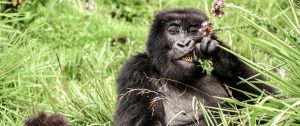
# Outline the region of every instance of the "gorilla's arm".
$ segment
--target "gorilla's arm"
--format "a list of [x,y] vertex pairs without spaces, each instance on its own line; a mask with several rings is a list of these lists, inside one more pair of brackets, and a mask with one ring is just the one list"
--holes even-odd
[[150,107],[150,102],[158,95],[152,91],[157,91],[156,85],[150,82],[146,76],[151,73],[153,67],[150,64],[149,57],[145,54],[138,54],[127,61],[124,65],[117,79],[118,86],[117,88],[118,94],[118,98],[119,98],[114,120],[114,125],[117,126],[157,126],[162,125],[162,121],[163,109],[162,103],[159,101],[155,102],[155,106]]
[[[202,39],[201,45],[203,49],[199,49],[203,51],[201,52],[203,53],[207,53],[204,55],[207,55],[212,58],[213,65],[214,69],[212,73],[212,75],[217,76],[218,79],[223,83],[227,84],[227,85],[240,90],[251,93],[260,95],[260,93],[257,89],[253,88],[250,84],[244,83],[237,84],[243,80],[239,79],[242,78],[246,79],[252,77],[258,73],[255,71],[237,58],[237,57],[230,53],[218,47],[218,45],[220,45],[226,48],[228,48],[223,42],[219,40],[214,36],[213,35],[212,39],[208,39],[206,38]],[[256,87],[262,90],[264,90],[268,93],[276,93],[275,89],[267,85],[259,83],[253,83]],[[250,98],[238,91],[232,90],[232,95],[239,100],[246,100]],[[265,80],[265,78],[260,75],[250,79],[250,81],[258,79],[261,80]]]

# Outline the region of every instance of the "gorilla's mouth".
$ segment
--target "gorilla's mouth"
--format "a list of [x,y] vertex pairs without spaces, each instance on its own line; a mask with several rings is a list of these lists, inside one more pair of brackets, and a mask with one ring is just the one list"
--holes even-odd
[[193,62],[193,57],[192,53],[188,53],[190,54],[187,54],[180,58],[180,60],[186,61],[189,62]]
[[193,51],[191,52],[190,52],[184,55],[180,58],[177,60],[182,61],[183,61],[191,63],[196,63],[197,62],[196,58],[197,59],[194,51]]

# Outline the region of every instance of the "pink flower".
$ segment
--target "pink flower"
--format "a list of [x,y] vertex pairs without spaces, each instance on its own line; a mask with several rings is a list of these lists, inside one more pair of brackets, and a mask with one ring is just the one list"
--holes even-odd
[[201,29],[200,27],[199,31],[203,38],[204,37],[208,37],[212,35],[213,33],[213,29],[211,28],[212,24],[213,24],[211,20],[208,20],[206,21],[201,24]]
[[211,13],[215,16],[221,17],[225,15],[225,13],[222,9],[224,5],[224,1],[226,0],[215,0],[212,4],[212,6]]

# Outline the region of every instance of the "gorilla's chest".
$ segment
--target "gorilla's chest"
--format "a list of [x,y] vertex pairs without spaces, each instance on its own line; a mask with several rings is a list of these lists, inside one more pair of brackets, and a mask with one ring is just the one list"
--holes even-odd
[[201,104],[202,105],[207,106],[213,106],[217,107],[220,101],[213,96],[229,97],[228,96],[226,91],[221,84],[212,78],[211,77],[208,77],[200,79],[199,80],[195,85],[197,86],[192,87],[188,87],[184,89],[178,90],[175,86],[171,85],[167,85],[161,86],[160,91],[161,92],[165,95],[165,99],[163,103],[164,107],[166,124],[175,125],[192,125],[196,124],[201,125],[205,125],[205,121],[203,119],[202,113],[200,109]]

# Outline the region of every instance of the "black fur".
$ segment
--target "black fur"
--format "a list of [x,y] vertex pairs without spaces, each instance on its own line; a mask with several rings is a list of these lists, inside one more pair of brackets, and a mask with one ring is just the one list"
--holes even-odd
[[47,115],[46,113],[42,112],[41,112],[36,115],[37,116],[32,117],[25,122],[25,125],[28,126],[68,126],[68,122],[63,116],[59,114],[55,114]]
[[[195,29],[199,29],[202,23],[208,19],[203,13],[195,9],[171,9],[162,11],[156,15],[151,28],[146,46],[146,52],[137,54],[128,60],[123,66],[117,79],[117,87],[118,101],[114,119],[114,126],[157,126],[169,124],[174,125],[207,125],[200,113],[198,118],[190,119],[185,116],[191,113],[192,96],[196,96],[199,102],[208,106],[217,106],[221,101],[216,99],[212,96],[231,97],[224,85],[226,84],[237,89],[256,94],[260,94],[260,92],[245,83],[237,85],[240,81],[239,77],[244,78],[249,78],[257,73],[239,60],[233,55],[219,48],[217,45],[221,45],[227,47],[214,35],[209,38],[202,38],[198,32],[194,33]],[[206,75],[202,73],[202,69],[195,61],[202,58],[212,58],[214,70],[211,75]],[[180,60],[183,55],[187,54],[192,51],[193,53],[193,62],[190,63]],[[250,98],[245,95],[236,91],[232,91],[233,97],[239,100],[246,100]],[[272,93],[276,91],[273,88],[262,84],[254,84],[259,88]],[[182,110],[186,112],[170,122],[170,117]],[[260,79],[264,79],[259,76],[251,80]]]

